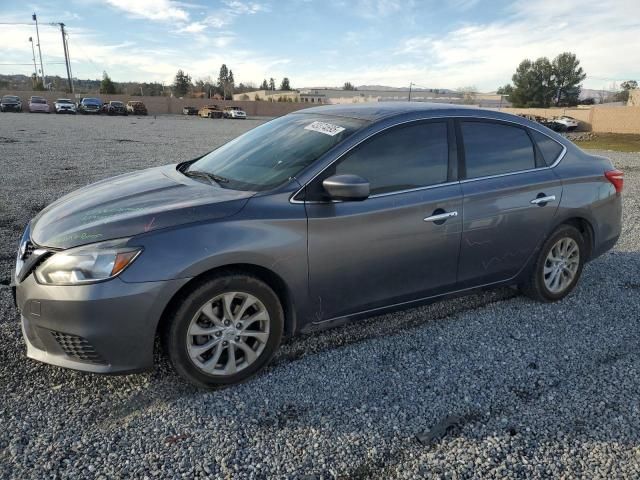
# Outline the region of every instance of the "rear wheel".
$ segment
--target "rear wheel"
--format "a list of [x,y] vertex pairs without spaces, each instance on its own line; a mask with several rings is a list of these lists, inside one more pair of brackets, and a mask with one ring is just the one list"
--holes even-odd
[[165,349],[174,368],[183,378],[196,385],[208,388],[242,382],[260,370],[272,359],[280,344],[284,323],[284,315],[278,297],[268,285],[254,277],[241,274],[216,277],[198,287],[187,296],[171,315],[170,322],[164,333]]
[[580,231],[570,225],[561,225],[545,242],[539,254],[533,269],[525,283],[521,286],[521,290],[528,296],[536,300],[547,302],[557,301],[568,295],[575,287],[581,275],[586,255],[585,241]]

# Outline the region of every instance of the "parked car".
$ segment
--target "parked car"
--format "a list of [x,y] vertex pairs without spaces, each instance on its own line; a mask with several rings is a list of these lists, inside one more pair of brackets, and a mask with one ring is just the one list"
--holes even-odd
[[562,299],[575,288],[585,263],[611,249],[620,235],[623,174],[606,158],[586,153],[569,141],[534,122],[501,112],[441,104],[385,103],[329,106],[306,109],[272,120],[195,160],[125,174],[87,186],[49,205],[28,224],[21,239],[16,266],[16,295],[29,357],[60,366],[101,373],[134,371],[153,366],[154,340],[158,334],[176,371],[190,382],[208,387],[239,382],[261,370],[273,356],[283,338],[387,311],[419,305],[453,292],[459,294],[480,288],[513,285],[532,298],[546,303]]
[[224,118],[235,119],[246,119],[247,117],[246,112],[239,107],[235,106],[225,106],[223,112]]
[[76,114],[76,104],[69,99],[57,99],[54,104],[54,109],[56,114],[65,113]]
[[198,113],[199,116],[205,118],[223,118],[223,111],[216,105],[208,105],[201,108]]
[[50,106],[47,101],[44,97],[36,96],[31,96],[28,104],[29,112],[32,113],[40,112],[45,113],[50,113]]
[[197,115],[198,113],[198,109],[192,106],[184,106],[182,111],[183,115]]
[[11,95],[4,95],[0,101],[0,111],[3,112],[13,111],[14,112],[22,112],[22,105],[20,97]]
[[140,101],[129,101],[126,106],[127,112],[131,114],[140,115],[144,115],[146,116],[148,114],[147,109],[144,103]]
[[558,126],[558,131],[573,131],[579,126],[579,122],[574,118],[569,116],[563,115],[565,116],[553,117],[550,121]]
[[77,108],[77,112],[84,114],[100,114],[102,109],[103,103],[99,98],[89,97],[81,98]]
[[128,112],[126,107],[124,103],[120,101],[109,101],[105,106],[104,111],[109,115],[122,115],[127,116]]

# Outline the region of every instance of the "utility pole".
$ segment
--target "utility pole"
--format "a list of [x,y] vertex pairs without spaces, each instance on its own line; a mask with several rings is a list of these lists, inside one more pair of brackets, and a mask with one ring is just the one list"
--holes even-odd
[[71,73],[69,56],[66,35],[64,27],[65,27],[64,23],[59,23],[61,31],[63,46],[65,57],[65,62],[67,73],[70,93],[74,93],[73,83]]
[[29,43],[30,41],[32,47],[32,51],[34,67],[34,75],[35,75],[33,84],[34,90],[35,88],[35,82],[37,82],[37,76],[38,76],[37,72],[37,68],[35,56],[35,51],[32,37],[29,37]]
[[411,102],[411,98],[412,88],[413,82],[410,82],[409,90],[408,101]]
[[32,15],[32,20],[35,21],[36,26],[37,38],[38,43],[37,44],[39,50],[39,54],[41,69],[41,75],[43,87],[45,87],[45,75],[43,67],[42,57],[41,50],[39,35],[38,24],[36,13],[34,12]]

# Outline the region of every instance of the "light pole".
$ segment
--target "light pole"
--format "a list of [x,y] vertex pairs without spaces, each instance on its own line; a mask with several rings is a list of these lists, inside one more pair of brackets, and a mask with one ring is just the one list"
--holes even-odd
[[35,81],[37,81],[37,69],[35,55],[35,51],[32,37],[29,37],[29,42],[30,42],[32,47],[32,51],[34,67],[34,76],[35,74],[34,81],[34,89],[35,87]]
[[39,50],[39,54],[41,69],[41,76],[43,87],[44,89],[45,85],[45,75],[43,67],[42,57],[41,50],[38,25],[36,13],[35,12],[32,14],[32,18],[36,25],[37,41],[38,41],[37,45]]
[[408,101],[409,102],[411,101],[411,97],[412,89],[413,82],[410,82],[410,86],[409,90]]

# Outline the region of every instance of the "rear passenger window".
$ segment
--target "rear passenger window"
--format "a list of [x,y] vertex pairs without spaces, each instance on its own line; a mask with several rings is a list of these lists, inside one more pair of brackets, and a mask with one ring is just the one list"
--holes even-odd
[[430,122],[392,128],[373,137],[346,155],[336,167],[335,174],[355,174],[369,180],[372,195],[416,188],[447,182],[448,162],[448,150],[447,127],[446,122]]
[[548,136],[534,130],[530,130],[531,133],[542,155],[547,166],[551,165],[556,161],[563,149],[563,146]]
[[533,145],[526,131],[522,128],[497,123],[461,121],[461,125],[466,165],[466,178],[473,178],[513,172],[535,168],[535,155]]

